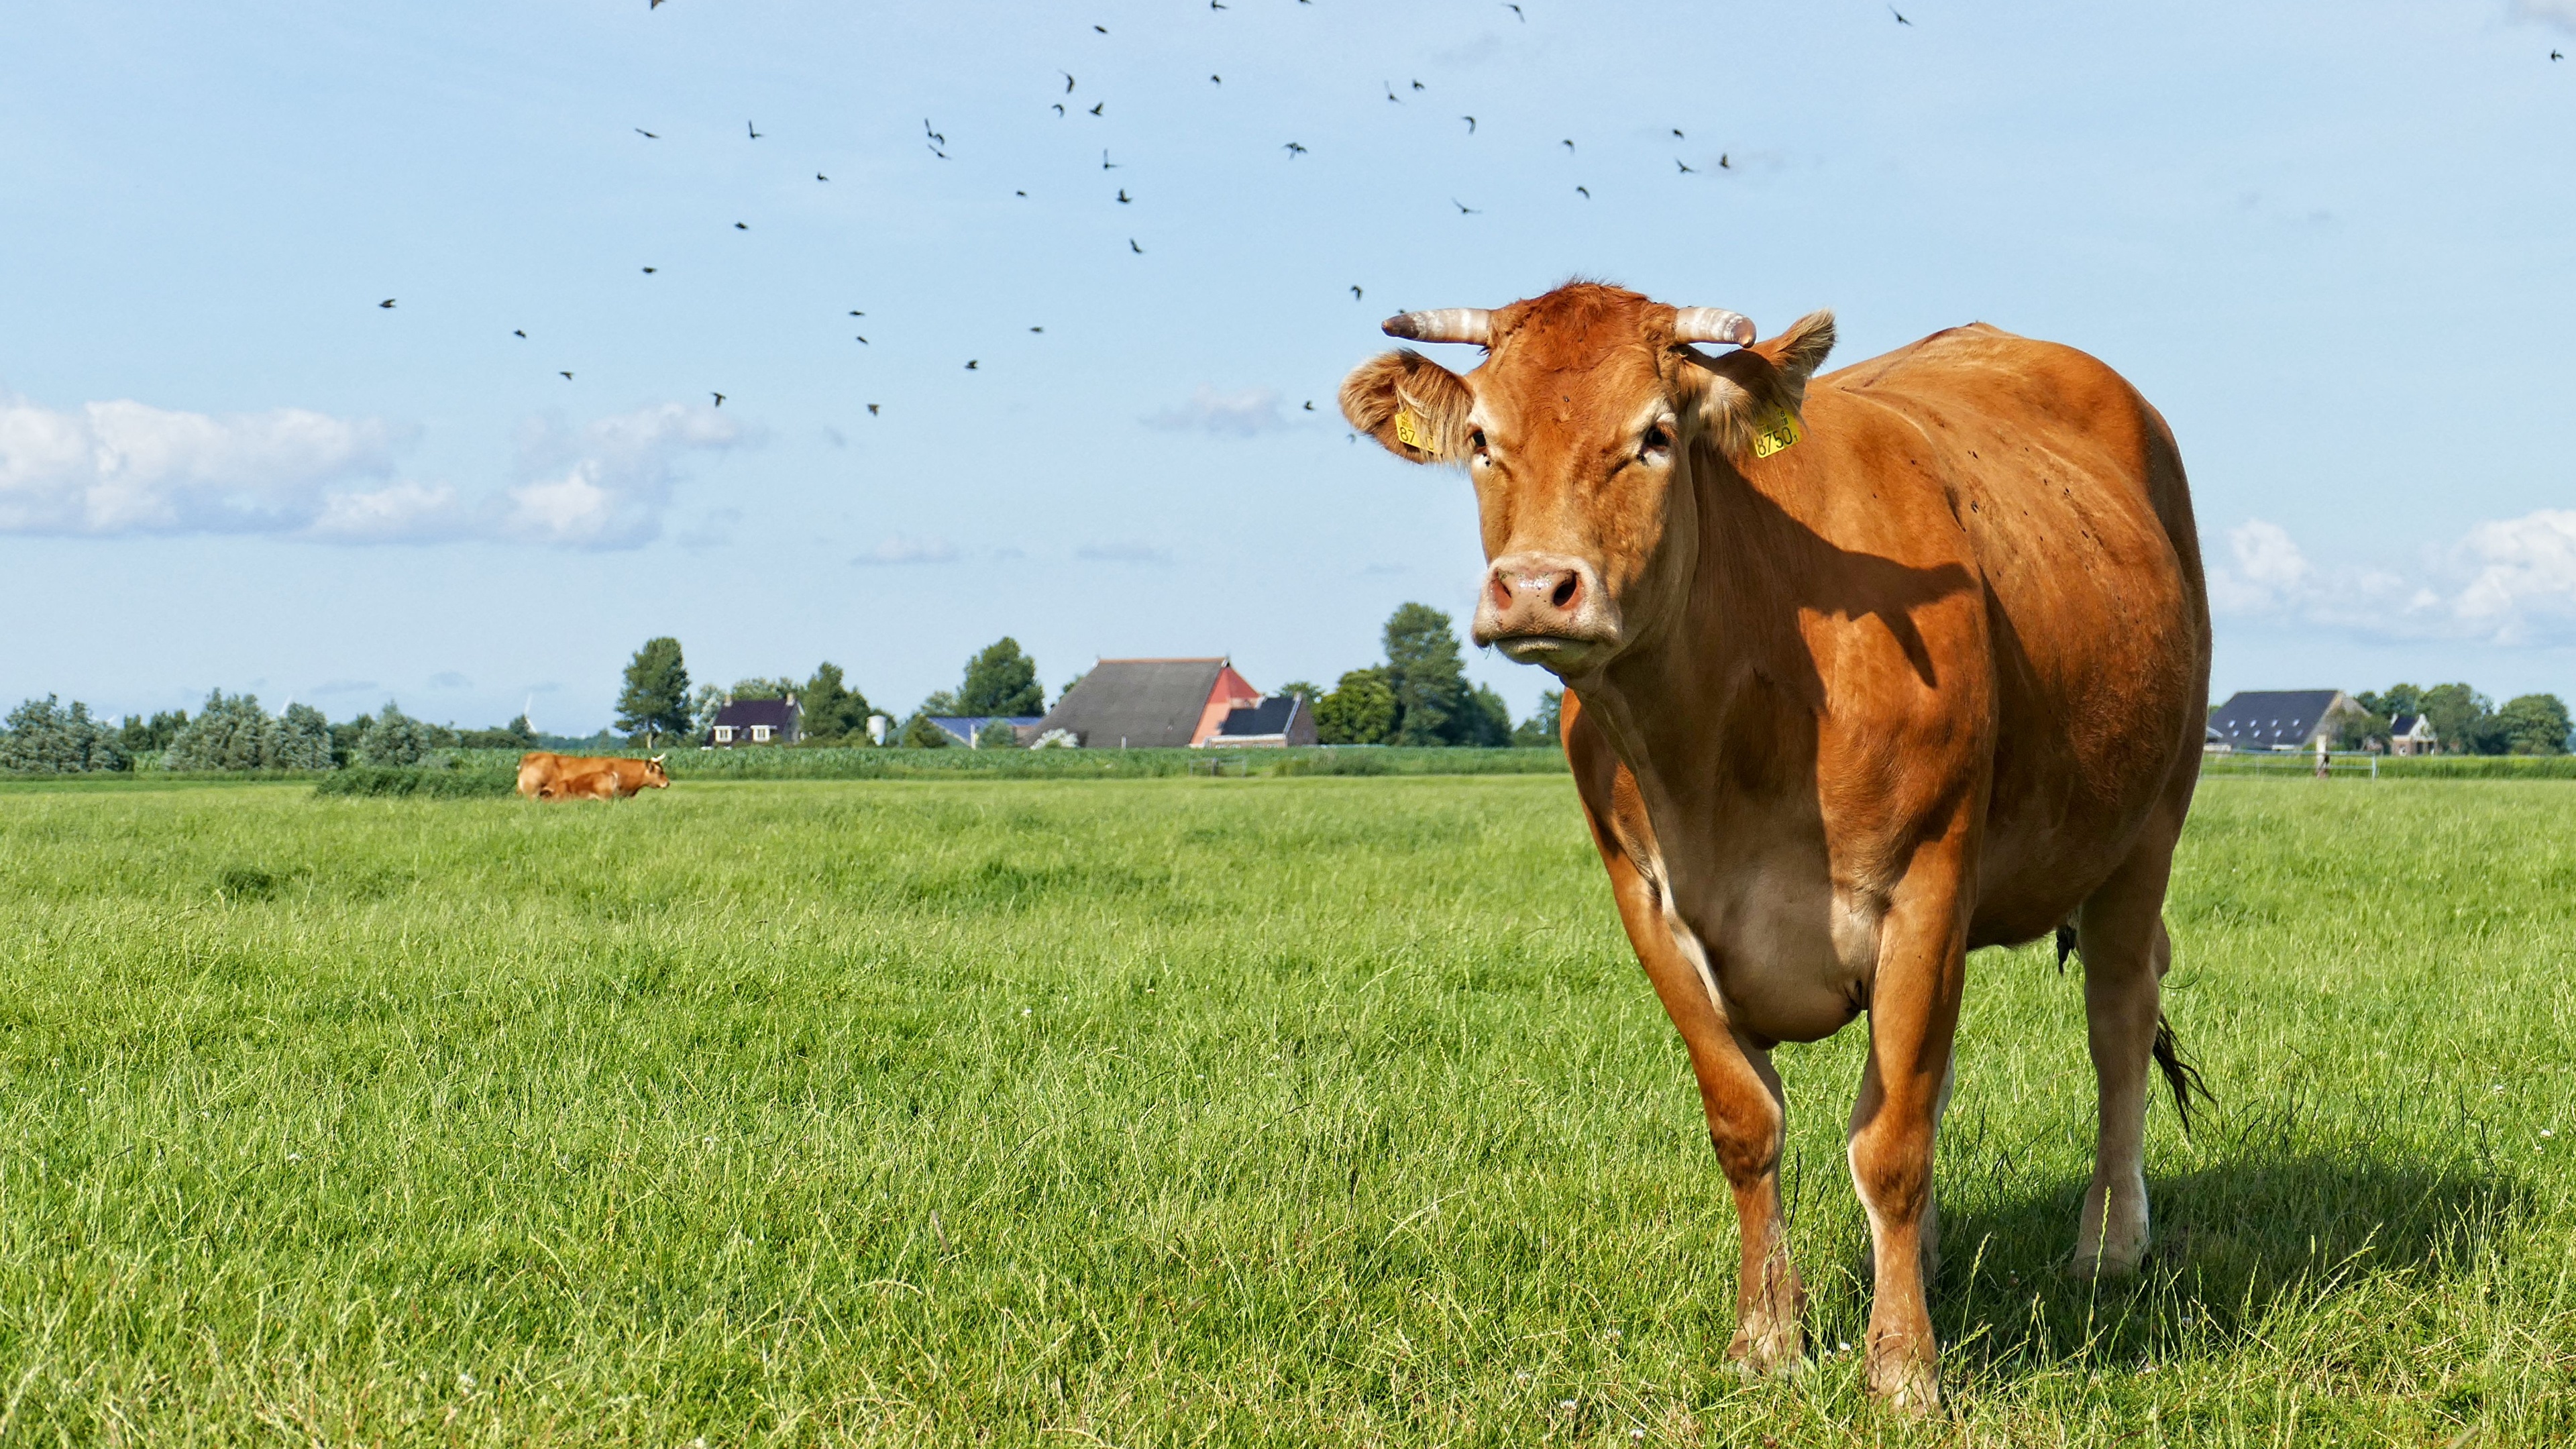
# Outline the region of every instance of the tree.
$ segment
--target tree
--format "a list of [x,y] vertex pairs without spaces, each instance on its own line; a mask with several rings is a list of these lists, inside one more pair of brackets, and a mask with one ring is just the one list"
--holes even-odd
[[2421,713],[2424,691],[2417,686],[2407,683],[2397,683],[2382,693],[2363,692],[2355,697],[2357,703],[2371,713],[2393,718],[2399,715]]
[[1537,708],[1531,716],[1520,723],[1513,733],[1513,743],[1522,746],[1537,747],[1561,744],[1561,690],[1542,691]]
[[2507,753],[2518,755],[2552,755],[2565,753],[2570,729],[2568,706],[2553,694],[2532,694],[2513,698],[2492,716]]
[[1396,609],[1383,628],[1388,680],[1397,704],[1394,744],[1422,746],[1454,744],[1473,727],[1465,717],[1471,705],[1463,675],[1459,647],[1449,616],[1422,603],[1405,603]]
[[2331,747],[2338,750],[2357,750],[2387,747],[2391,722],[2387,716],[2365,709],[2338,711],[2331,719]]
[[737,681],[728,693],[734,700],[749,700],[783,699],[797,693],[801,687],[796,680],[782,676],[774,678],[750,678]]
[[333,768],[332,736],[328,720],[321,711],[311,705],[292,703],[271,723],[266,744],[264,765],[269,768],[326,771]]
[[624,671],[624,687],[617,703],[617,726],[631,735],[643,734],[650,749],[662,733],[684,734],[693,725],[689,705],[690,682],[678,639],[663,635],[649,640],[637,651]]
[[1392,742],[1397,721],[1397,701],[1384,668],[1374,667],[1344,673],[1334,691],[1316,703],[1315,716],[1319,741],[1328,744],[1372,745]]
[[1303,680],[1297,680],[1280,686],[1274,693],[1278,696],[1301,696],[1307,701],[1310,708],[1323,697],[1325,692],[1311,683]]
[[470,730],[459,733],[455,744],[468,749],[534,750],[537,746],[537,738],[524,713],[500,728]]
[[226,696],[216,689],[195,718],[175,736],[165,755],[165,768],[176,771],[240,771],[267,768],[272,721],[253,695]]
[[867,719],[873,711],[863,693],[846,686],[842,668],[828,661],[820,664],[800,695],[802,739],[819,742],[864,738]]
[[693,738],[704,740],[708,738],[717,716],[727,701],[726,691],[712,684],[706,684],[698,687],[691,699],[689,708],[691,722],[687,733]]
[[2441,749],[2449,753],[2487,753],[2476,748],[2480,734],[2479,725],[2490,713],[2490,701],[2466,683],[2436,685],[2423,692],[2419,701],[2421,710],[2434,729]]
[[0,770],[49,774],[123,770],[129,762],[115,731],[90,716],[86,704],[76,700],[66,711],[50,693],[42,702],[29,698],[7,716],[5,731],[0,729]]
[[1044,714],[1044,698],[1033,661],[1023,653],[1016,640],[1006,635],[974,656],[966,666],[963,682],[956,696],[957,713],[965,715],[1023,717]]
[[1465,728],[1459,731],[1453,743],[1480,748],[1500,748],[1511,744],[1513,726],[1505,702],[1489,687],[1477,684],[1467,695],[1468,708],[1462,717]]
[[906,721],[898,738],[898,744],[908,748],[948,748],[956,742],[947,732],[931,722],[930,714],[926,710],[917,712]]
[[996,717],[989,720],[976,734],[974,743],[978,749],[1012,749],[1018,747],[1017,731],[1007,718]]
[[428,727],[404,714],[393,701],[388,701],[360,740],[358,754],[360,763],[379,766],[406,766],[418,764],[433,749],[433,738]]
[[349,721],[330,726],[331,757],[334,768],[344,768],[360,762],[361,747],[367,730],[373,726],[372,716],[361,714]]
[[119,747],[128,758],[130,767],[135,762],[163,755],[179,732],[188,722],[188,715],[183,711],[155,712],[148,720],[138,714],[125,717],[118,739]]

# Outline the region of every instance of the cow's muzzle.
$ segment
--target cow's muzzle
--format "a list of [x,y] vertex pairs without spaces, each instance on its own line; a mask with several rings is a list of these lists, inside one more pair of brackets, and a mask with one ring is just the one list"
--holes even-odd
[[1561,674],[1584,667],[1587,662],[1616,647],[1619,640],[1618,622],[1595,568],[1577,557],[1524,551],[1503,556],[1490,565],[1471,633],[1478,644],[1494,646],[1516,662],[1541,665]]

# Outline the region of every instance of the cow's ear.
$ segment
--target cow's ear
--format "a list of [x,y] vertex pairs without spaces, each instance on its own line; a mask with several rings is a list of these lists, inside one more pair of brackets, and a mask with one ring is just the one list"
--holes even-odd
[[1343,414],[1355,429],[1373,438],[1397,456],[1414,463],[1465,463],[1469,454],[1467,418],[1473,399],[1464,382],[1444,367],[1409,349],[1385,353],[1352,370],[1341,387],[1339,401]]
[[1804,437],[1803,402],[1807,383],[1835,345],[1835,323],[1829,309],[1806,315],[1774,337],[1701,363],[1685,376],[1697,381],[1701,424],[1723,452],[1737,461],[1770,456]]

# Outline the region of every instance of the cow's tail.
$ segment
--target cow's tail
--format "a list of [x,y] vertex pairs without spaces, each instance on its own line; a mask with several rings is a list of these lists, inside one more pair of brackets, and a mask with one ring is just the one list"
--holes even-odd
[[2186,1138],[2191,1132],[2194,1097],[2206,1104],[2214,1105],[2216,1100],[2198,1067],[2184,1056],[2169,1021],[2160,1012],[2152,1050],[2153,1059],[2169,1086]]

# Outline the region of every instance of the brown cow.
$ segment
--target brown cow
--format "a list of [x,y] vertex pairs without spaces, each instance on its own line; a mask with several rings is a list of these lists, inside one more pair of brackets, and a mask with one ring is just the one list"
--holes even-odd
[[[640,793],[644,788],[668,788],[670,781],[663,764],[664,755],[641,760],[618,757],[554,757],[552,774],[536,786],[533,797],[542,800],[594,799],[612,801]],[[528,793],[529,765],[523,757],[521,776],[521,792]]]
[[1787,1252],[1778,1182],[1785,1104],[1768,1055],[1777,1042],[1819,1040],[1867,1011],[1871,1046],[1850,1122],[1847,1156],[1873,1232],[1876,1289],[1866,1347],[1870,1387],[1917,1412],[1937,1403],[1937,1352],[1924,1283],[1937,1243],[1931,1174],[1970,948],[2037,938],[2072,916],[2079,936],[2100,1114],[2096,1161],[2072,1266],[2085,1274],[2132,1271],[2148,1241],[2142,1136],[2151,1056],[2187,1110],[2190,1077],[2160,1017],[2159,982],[2171,955],[2161,912],[2173,852],[2196,785],[2211,650],[2204,582],[2184,471],[2166,423],[2125,381],[2089,355],[1974,324],[1810,382],[1835,335],[1822,312],[1763,342],[1743,317],[1583,282],[1500,309],[1406,314],[1384,327],[1399,338],[1484,344],[1486,361],[1463,378],[1408,350],[1362,364],[1342,386],[1344,414],[1401,458],[1469,468],[1488,561],[1473,636],[1564,681],[1564,743],[1627,935],[1688,1049],[1743,1233],[1738,1332],[1729,1352],[1754,1371],[1786,1371],[1803,1357],[1803,1291]]
[[532,751],[523,754],[519,764],[516,787],[517,793],[527,798],[541,798],[545,788],[560,774],[563,762],[567,757],[552,752]]

